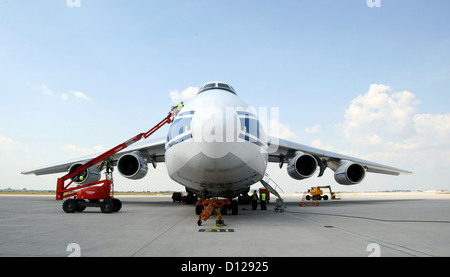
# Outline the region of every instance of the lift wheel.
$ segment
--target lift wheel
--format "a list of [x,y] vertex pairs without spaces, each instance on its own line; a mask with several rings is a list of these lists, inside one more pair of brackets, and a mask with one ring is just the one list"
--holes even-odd
[[101,213],[108,213],[117,212],[121,210],[122,204],[120,200],[115,198],[108,199],[104,199],[90,200],[87,201],[83,199],[68,199],[64,201],[62,205],[62,209],[67,213],[71,213],[80,212],[84,211],[87,207],[100,207]]

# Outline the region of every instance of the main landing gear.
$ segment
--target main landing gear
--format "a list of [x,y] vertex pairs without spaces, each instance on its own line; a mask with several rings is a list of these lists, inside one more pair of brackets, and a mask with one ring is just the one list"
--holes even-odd
[[214,198],[209,200],[203,199],[198,202],[196,208],[196,214],[199,215],[197,223],[201,227],[202,222],[208,220],[212,214],[216,214],[216,225],[223,225],[224,223],[222,216],[227,214],[228,210],[231,210],[233,216],[238,214],[238,204],[236,200],[226,199],[220,199]]

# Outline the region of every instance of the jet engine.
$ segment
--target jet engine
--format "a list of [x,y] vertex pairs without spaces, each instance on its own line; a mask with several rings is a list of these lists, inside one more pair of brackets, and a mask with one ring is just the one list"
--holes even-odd
[[121,175],[127,178],[135,180],[140,179],[145,177],[148,171],[147,163],[143,157],[142,158],[139,152],[136,151],[131,153],[123,155],[119,159],[117,163],[117,167]]
[[336,167],[334,177],[337,183],[344,185],[354,185],[359,183],[364,179],[365,175],[365,171],[364,167],[359,164],[348,161],[341,161],[337,168]]
[[299,180],[305,179],[311,177],[315,172],[318,165],[316,160],[314,156],[298,151],[294,158],[289,159],[287,169],[288,174],[293,178]]
[[[101,177],[100,171],[96,166],[92,166],[82,172],[78,177],[72,178],[73,179],[75,183],[82,184],[87,184],[99,181]],[[71,165],[69,169],[69,174],[73,172],[79,167],[85,163],[76,163],[72,165]]]

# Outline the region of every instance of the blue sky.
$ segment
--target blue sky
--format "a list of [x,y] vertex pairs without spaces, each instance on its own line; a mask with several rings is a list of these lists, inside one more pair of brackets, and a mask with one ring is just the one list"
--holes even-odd
[[[445,0],[424,1],[380,0],[381,7],[369,8],[366,0],[333,1],[329,0],[309,1],[206,1],[167,1],[79,0],[80,6],[70,8],[66,0],[14,1],[0,0],[0,170],[2,174],[0,188],[55,189],[57,175],[41,177],[20,175],[21,171],[108,149],[141,132],[149,129],[163,117],[173,102],[171,95],[194,89],[209,81],[218,80],[230,83],[245,102],[254,107],[279,107],[279,120],[284,131],[283,136],[297,142],[359,157],[413,171],[414,175],[396,177],[367,174],[365,181],[358,186],[346,187],[335,184],[336,190],[415,189],[449,189],[450,143],[450,35],[449,2]],[[167,176],[164,164],[139,181],[127,181],[116,175],[116,190],[184,190]],[[279,170],[277,165],[270,165],[268,171],[285,192],[304,191],[307,187],[318,184],[334,184],[331,170],[321,179],[315,177],[299,182],[289,178],[284,168]],[[154,136],[165,136],[163,129]]]

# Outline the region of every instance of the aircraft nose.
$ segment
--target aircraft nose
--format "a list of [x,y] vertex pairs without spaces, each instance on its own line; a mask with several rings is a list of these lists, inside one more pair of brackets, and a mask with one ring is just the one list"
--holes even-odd
[[237,115],[234,109],[225,107],[211,106],[196,113],[193,118],[192,123],[192,134],[194,142],[198,142],[205,143],[207,148],[214,149],[219,152],[223,146],[222,143],[238,142],[238,127]]

